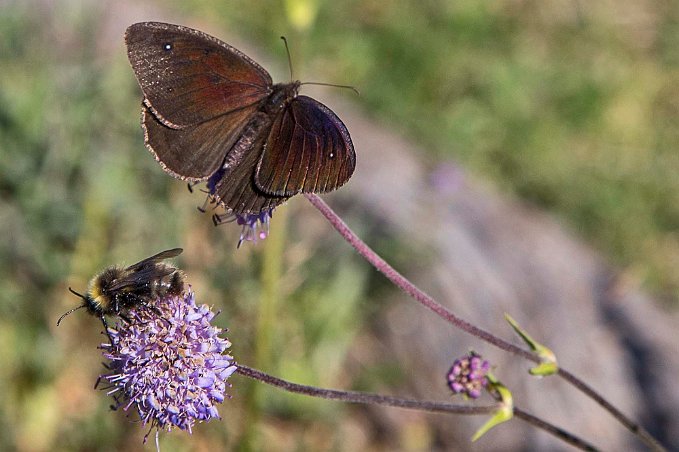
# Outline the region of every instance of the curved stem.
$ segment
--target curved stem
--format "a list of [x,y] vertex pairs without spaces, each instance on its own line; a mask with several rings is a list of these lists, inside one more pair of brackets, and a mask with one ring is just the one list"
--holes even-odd
[[373,404],[435,412],[475,415],[492,414],[498,406],[485,406],[457,405],[443,402],[423,401],[412,399],[407,399],[375,394],[352,391],[346,391],[327,389],[293,383],[238,363],[236,372],[244,376],[257,380],[286,391],[310,396],[353,403]]
[[[236,372],[251,379],[257,380],[286,391],[325,399],[356,403],[380,405],[431,412],[471,415],[493,414],[499,406],[482,406],[458,405],[450,403],[401,398],[383,395],[351,391],[345,391],[321,388],[293,383],[238,363]],[[515,407],[513,411],[514,416],[526,422],[551,434],[561,440],[581,450],[592,451],[598,450],[594,446],[570,433]]]
[[625,427],[640,438],[651,450],[659,452],[666,451],[665,447],[645,429],[625,416],[622,412],[604,398],[592,388],[580,379],[563,368],[559,368],[557,374],[569,383],[585,394],[606,410]]
[[[317,208],[348,243],[353,247],[370,263],[393,283],[421,304],[435,313],[440,317],[462,330],[505,351],[515,354],[536,363],[540,363],[540,358],[535,354],[514,345],[458,317],[408,280],[377,254],[350,229],[346,224],[321,198],[314,194],[309,193],[304,196]],[[559,367],[558,375],[599,404],[623,425],[648,445],[651,450],[658,451],[665,451],[664,447],[645,429],[627,417],[593,389],[569,372]]]
[[598,451],[596,447],[574,435],[547,422],[535,416],[516,407],[514,407],[513,412],[514,416],[523,420],[530,424],[547,432],[569,444],[582,450],[591,451]]
[[454,314],[408,280],[377,254],[348,227],[321,198],[314,194],[305,194],[306,198],[324,215],[335,229],[370,263],[398,287],[424,306],[458,328],[501,349],[520,356],[536,363],[540,363],[539,357],[535,354],[527,351],[467,322]]

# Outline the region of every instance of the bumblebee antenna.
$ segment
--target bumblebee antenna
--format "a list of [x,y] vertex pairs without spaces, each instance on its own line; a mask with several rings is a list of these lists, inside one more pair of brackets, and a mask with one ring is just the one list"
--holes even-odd
[[83,295],[75,291],[70,287],[68,289],[70,292],[84,300],[87,298]]
[[70,310],[65,313],[59,318],[57,322],[57,326],[59,326],[63,318],[79,309],[86,307],[84,304]]
[[110,342],[111,346],[112,346],[116,345],[109,331],[109,327],[105,317],[104,315],[101,315],[100,318],[104,327],[105,332]]
[[[85,302],[83,304],[66,312],[59,318],[57,322],[57,326],[59,326],[61,321],[63,320],[63,318],[79,309],[86,307],[86,306]],[[69,286],[68,290],[75,295],[79,297],[85,301],[86,297],[79,293],[75,291],[70,287]]]

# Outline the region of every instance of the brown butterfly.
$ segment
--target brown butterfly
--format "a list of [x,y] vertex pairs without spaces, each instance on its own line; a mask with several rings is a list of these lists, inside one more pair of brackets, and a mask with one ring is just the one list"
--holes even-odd
[[340,187],[351,177],[355,168],[355,152],[347,127],[329,108],[312,98],[298,94],[301,82],[274,84],[268,72],[242,52],[203,32],[182,26],[155,22],[144,22],[129,26],[125,36],[129,60],[144,96],[142,114],[145,142],[165,171],[178,178],[191,181],[206,181],[211,194],[231,212],[237,214],[255,214],[272,209],[295,194],[328,192]]

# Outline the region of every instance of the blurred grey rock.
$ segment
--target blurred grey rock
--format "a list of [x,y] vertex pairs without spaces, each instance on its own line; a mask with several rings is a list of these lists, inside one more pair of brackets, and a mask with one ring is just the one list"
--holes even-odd
[[[451,162],[428,173],[420,157],[425,153],[348,106],[332,100],[333,109],[345,120],[356,145],[358,159],[357,172],[346,188],[331,196],[357,205],[389,234],[428,257],[397,269],[463,319],[522,346],[503,318],[505,312],[513,316],[532,336],[554,350],[562,366],[581,378],[635,421],[640,422],[668,447],[679,448],[679,395],[675,381],[679,372],[678,319],[676,313],[664,312],[659,304],[608,264],[577,235],[545,213],[485,186]],[[538,379],[527,374],[530,363],[505,353],[455,329],[396,290],[375,334],[382,348],[372,348],[377,362],[396,358],[409,376],[400,395],[440,400],[451,399],[445,385],[445,374],[452,361],[472,348],[495,364],[495,373],[513,391],[516,405],[589,441],[604,450],[644,450],[643,446],[602,408],[557,377]],[[436,426],[432,442],[439,450],[569,450],[565,444],[517,420],[498,427],[472,445],[469,438],[486,419],[458,416],[430,415],[427,422]],[[398,448],[398,433],[419,414],[395,414],[393,409],[377,409],[372,418]]]

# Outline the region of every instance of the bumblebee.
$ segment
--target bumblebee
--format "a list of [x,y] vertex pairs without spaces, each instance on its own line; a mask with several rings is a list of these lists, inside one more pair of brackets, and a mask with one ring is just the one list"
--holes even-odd
[[134,308],[141,307],[153,309],[153,300],[168,295],[178,295],[185,291],[185,277],[183,271],[159,261],[178,256],[183,251],[180,247],[158,253],[126,268],[114,266],[105,269],[90,281],[87,293],[83,295],[68,287],[71,292],[83,300],[81,305],[66,312],[57,320],[57,327],[64,317],[79,309],[85,308],[90,314],[100,318],[108,335],[107,315],[118,316],[124,319],[127,312]]

